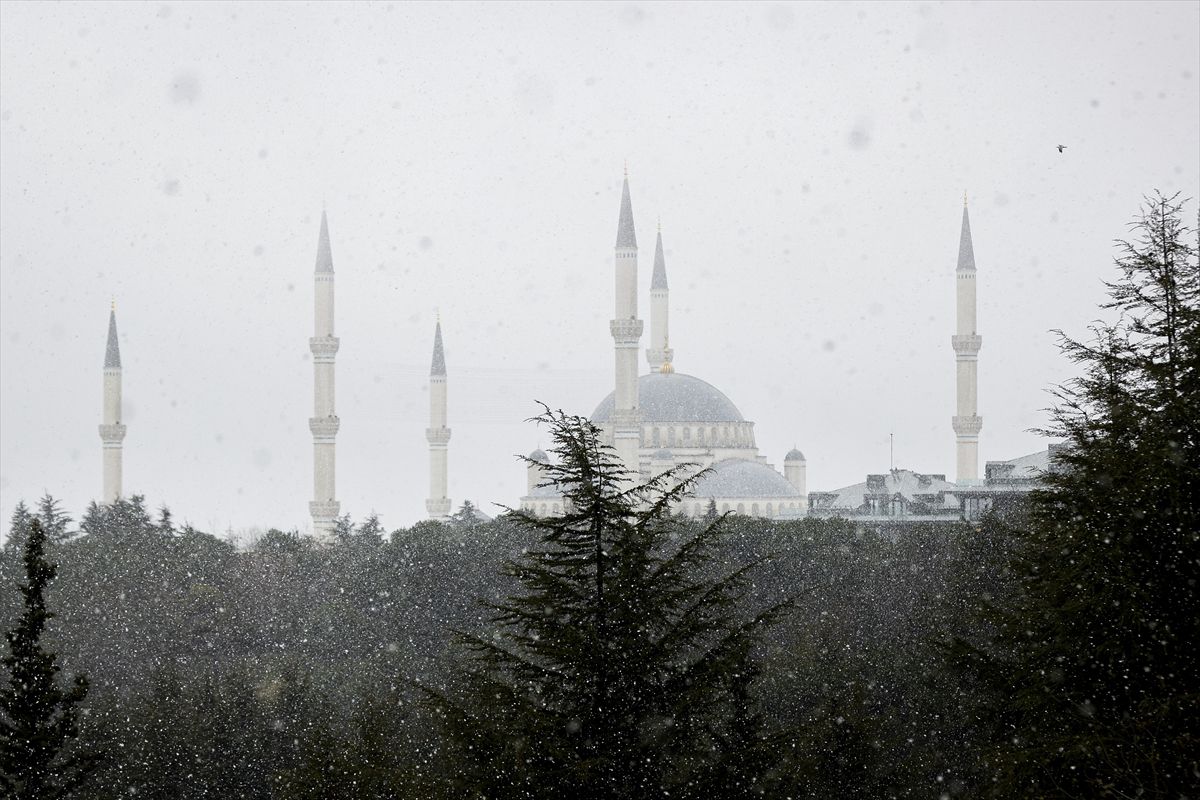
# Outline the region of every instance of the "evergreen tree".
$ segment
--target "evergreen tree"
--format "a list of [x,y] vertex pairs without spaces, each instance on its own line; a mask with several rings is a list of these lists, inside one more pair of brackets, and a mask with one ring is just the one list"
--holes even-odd
[[[762,791],[769,742],[747,691],[754,676],[751,652],[763,628],[779,616],[787,600],[749,617],[742,610],[752,564],[714,578],[713,549],[722,534],[722,518],[685,537],[685,524],[669,512],[693,485],[682,467],[637,486],[590,420],[547,410],[537,419],[550,427],[557,459],[545,467],[549,481],[563,490],[568,511],[563,517],[543,518],[517,511],[512,517],[540,540],[505,568],[524,590],[491,607],[496,633],[462,637],[471,657],[463,675],[463,693],[456,702],[437,694],[461,763],[458,791],[493,798],[516,797],[635,798],[751,795]],[[734,778],[734,764],[746,770]]]
[[78,732],[78,706],[87,695],[88,685],[85,676],[77,675],[70,688],[64,691],[57,686],[58,656],[42,648],[41,637],[48,620],[55,616],[46,608],[45,591],[58,569],[43,556],[47,535],[38,519],[31,521],[24,552],[25,582],[20,588],[24,603],[24,612],[13,629],[6,634],[9,651],[3,662],[9,674],[9,684],[0,690],[0,785],[13,800],[49,800],[67,796],[84,783],[95,764],[95,758],[88,754],[72,754],[67,751]]
[[64,543],[75,536],[75,532],[70,530],[71,517],[61,509],[61,502],[47,493],[39,500],[37,517],[46,535],[47,543],[51,546]]
[[470,500],[464,500],[459,509],[449,517],[450,524],[460,527],[473,527],[484,521],[477,508]]
[[1049,488],[1034,495],[1029,528],[1019,533],[1012,568],[1017,584],[1015,598],[990,612],[996,635],[964,651],[990,697],[995,748],[990,757],[990,782],[998,796],[1081,797],[1193,797],[1200,781],[1200,665],[1194,649],[1200,633],[1200,291],[1195,232],[1184,225],[1180,201],[1159,195],[1148,200],[1134,226],[1135,240],[1118,242],[1120,278],[1108,285],[1110,300],[1104,307],[1119,314],[1115,323],[1095,323],[1090,343],[1061,336],[1063,352],[1082,369],[1082,376],[1061,387],[1050,433],[1066,441],[1046,479]]

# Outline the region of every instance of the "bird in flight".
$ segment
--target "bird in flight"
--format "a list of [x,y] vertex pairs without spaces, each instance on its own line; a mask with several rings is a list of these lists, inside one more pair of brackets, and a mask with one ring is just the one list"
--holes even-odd
[[1067,146],[1060,144],[1056,146],[1059,153],[1063,153]]

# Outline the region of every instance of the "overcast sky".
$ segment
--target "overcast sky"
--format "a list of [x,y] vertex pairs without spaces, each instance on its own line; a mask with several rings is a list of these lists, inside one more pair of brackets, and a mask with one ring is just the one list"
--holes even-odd
[[390,528],[424,517],[428,375],[435,309],[443,316],[450,391],[450,493],[454,502],[515,503],[524,490],[524,468],[513,459],[548,439],[525,420],[537,400],[587,414],[613,386],[612,264],[623,162],[628,162],[640,246],[641,316],[647,320],[655,224],[661,217],[671,289],[671,337],[677,369],[715,383],[756,426],[757,444],[777,467],[794,444],[807,454],[810,490],[842,487],[888,467],[888,433],[894,433],[897,466],[953,474],[954,278],[963,191],[968,190],[979,276],[981,460],[1008,459],[1045,447],[1029,429],[1044,423],[1049,387],[1070,375],[1049,330],[1084,331],[1112,274],[1112,246],[1147,191],[1196,193],[1200,184],[1200,3],[714,4],[2,3],[0,21],[0,512],[51,491],[76,518],[100,490],[101,375],[109,302],[116,298],[125,389],[125,488],[207,530],[310,527],[313,273],[321,207],[328,209],[337,284],[338,499],[357,518],[376,510]]

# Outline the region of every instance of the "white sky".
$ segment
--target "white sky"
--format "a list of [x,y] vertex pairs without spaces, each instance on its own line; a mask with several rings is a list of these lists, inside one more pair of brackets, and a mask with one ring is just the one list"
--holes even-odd
[[587,414],[612,387],[612,264],[622,165],[628,159],[640,246],[641,312],[646,320],[655,223],[661,217],[667,250],[676,368],[718,385],[755,424],[759,448],[778,466],[793,443],[808,455],[810,489],[833,489],[887,468],[889,431],[895,433],[897,466],[953,475],[953,281],[963,189],[969,189],[980,293],[982,460],[1011,458],[1045,446],[1028,429],[1043,423],[1049,387],[1070,374],[1048,330],[1084,331],[1111,275],[1112,244],[1149,190],[1196,195],[1200,184],[1200,3],[706,4],[63,4],[3,2],[0,21],[0,514],[49,490],[77,517],[100,489],[101,370],[110,297],[117,298],[126,397],[125,488],[207,530],[310,526],[313,264],[321,204],[328,208],[337,280],[338,497],[356,519],[375,509],[390,528],[422,519],[427,488],[427,381],[435,308],[442,310],[450,384],[451,498],[516,503],[525,471],[512,457],[547,440],[527,422],[536,399]]

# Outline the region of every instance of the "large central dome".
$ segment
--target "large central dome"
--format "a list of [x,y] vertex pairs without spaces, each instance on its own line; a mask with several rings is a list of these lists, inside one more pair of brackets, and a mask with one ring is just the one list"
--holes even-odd
[[[707,382],[689,375],[672,372],[668,373],[653,373],[641,376],[638,381],[640,418],[643,423],[709,423],[744,422],[743,417],[737,408],[723,393]],[[594,423],[611,422],[616,396],[611,392],[597,407],[591,418]]]

